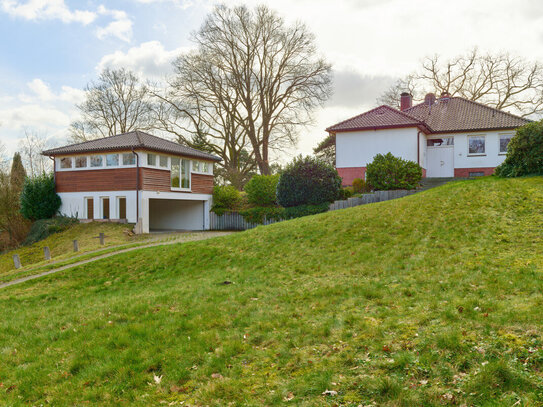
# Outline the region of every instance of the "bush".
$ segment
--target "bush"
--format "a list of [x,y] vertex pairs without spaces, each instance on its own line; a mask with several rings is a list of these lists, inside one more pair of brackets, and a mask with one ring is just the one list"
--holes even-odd
[[315,158],[309,157],[302,158],[301,155],[291,163],[287,165],[280,177],[277,187],[277,199],[280,205],[286,208],[303,205],[318,205],[331,202],[341,197],[341,179],[334,167]]
[[368,164],[366,170],[366,178],[367,182],[374,190],[380,190],[415,189],[418,185],[422,178],[422,168],[417,163],[393,156],[390,152],[385,155],[377,154],[374,158],[372,163]]
[[341,199],[345,200],[353,196],[354,192],[354,189],[351,187],[346,187],[341,190]]
[[240,192],[232,186],[215,186],[213,190],[213,206],[211,210],[218,215],[222,215],[224,212],[237,209],[240,205],[242,201],[242,197]]
[[264,219],[271,220],[276,220],[283,219],[284,212],[284,208],[280,207],[261,207],[263,206],[246,209],[239,212],[247,222],[261,224],[264,222]]
[[277,200],[276,195],[276,190],[279,179],[279,175],[254,175],[251,179],[245,186],[244,189],[247,194],[248,203],[259,206],[270,206],[275,205]]
[[515,177],[527,175],[543,175],[543,121],[539,121],[526,124],[518,129],[509,144],[506,158],[504,162],[496,168],[495,174],[502,177]]
[[355,194],[360,193],[365,193],[370,192],[370,190],[369,186],[364,179],[359,178],[355,178],[352,183],[352,187]]
[[59,196],[55,191],[55,183],[53,174],[42,174],[41,176],[26,179],[21,194],[21,213],[26,219],[33,220],[48,219],[54,216],[58,211],[61,205],[61,200]]
[[329,210],[329,203],[323,203],[316,205],[303,205],[284,208],[283,219],[291,219],[305,216],[312,215],[325,212]]
[[24,240],[24,245],[30,245],[34,243],[44,239],[51,235],[65,230],[72,225],[79,222],[76,217],[58,216],[51,219],[45,219],[39,220],[33,223],[27,236],[25,242]]

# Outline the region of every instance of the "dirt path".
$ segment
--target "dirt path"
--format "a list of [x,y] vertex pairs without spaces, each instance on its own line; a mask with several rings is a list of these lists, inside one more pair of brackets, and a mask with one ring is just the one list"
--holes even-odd
[[31,275],[0,284],[0,289],[15,285],[31,280],[59,272],[68,269],[120,254],[146,248],[195,241],[204,240],[216,237],[230,234],[235,232],[202,232],[188,235],[180,235],[180,237],[168,241],[162,240],[152,243],[124,249],[108,253],[74,263],[50,270],[37,274]]

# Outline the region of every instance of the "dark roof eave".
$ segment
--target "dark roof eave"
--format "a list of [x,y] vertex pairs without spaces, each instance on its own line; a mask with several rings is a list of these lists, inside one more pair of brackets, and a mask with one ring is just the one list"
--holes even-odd
[[325,131],[329,132],[334,134],[342,132],[353,132],[358,131],[377,130],[399,128],[407,128],[416,127],[427,134],[433,133],[427,126],[426,126],[421,123],[417,124],[413,123],[414,124],[391,125],[375,126],[371,126],[342,129],[335,129],[332,127],[326,129]]
[[78,154],[85,154],[107,152],[128,151],[126,150],[139,149],[146,150],[164,153],[173,154],[179,156],[184,156],[202,159],[206,159],[218,162],[222,162],[222,158],[212,155],[202,156],[195,154],[174,152],[170,150],[164,149],[159,149],[146,146],[137,145],[132,147],[105,148],[97,149],[79,150],[54,151],[57,149],[51,149],[42,151],[41,155],[53,157],[61,155]]

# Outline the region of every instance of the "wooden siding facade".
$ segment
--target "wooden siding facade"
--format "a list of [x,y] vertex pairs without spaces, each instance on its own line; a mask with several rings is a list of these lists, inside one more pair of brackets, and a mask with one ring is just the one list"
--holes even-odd
[[60,193],[67,192],[89,192],[112,191],[121,191],[136,190],[137,178],[137,170],[139,170],[139,189],[143,191],[177,192],[207,194],[212,194],[213,190],[213,175],[200,174],[196,173],[191,174],[191,191],[177,191],[170,188],[170,171],[166,170],[143,167],[137,168],[123,168],[92,170],[64,171],[55,171],[56,192]]

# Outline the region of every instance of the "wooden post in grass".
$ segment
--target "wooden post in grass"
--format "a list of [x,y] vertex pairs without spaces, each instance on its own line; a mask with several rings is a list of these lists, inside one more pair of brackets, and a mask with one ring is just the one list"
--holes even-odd
[[18,269],[22,267],[21,262],[18,254],[14,254],[13,257],[13,258],[15,269]]
[[73,240],[73,250],[74,252],[78,252],[79,251],[78,240]]
[[99,233],[99,237],[100,245],[104,245],[105,243],[105,237],[104,233]]
[[49,247],[48,248],[47,246],[43,248],[44,254],[44,256],[45,260],[49,260],[51,259],[51,255]]

